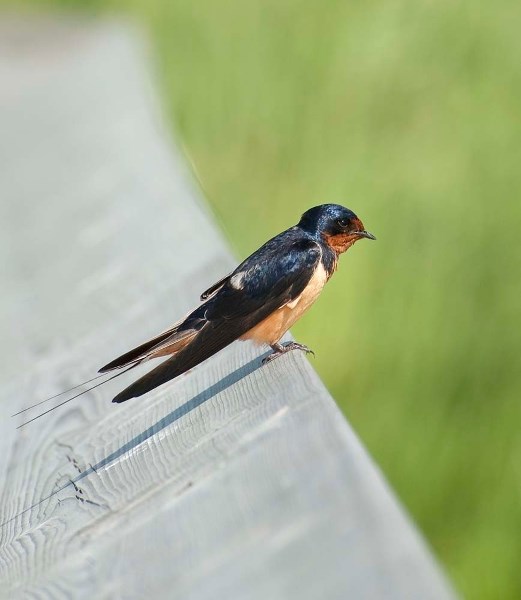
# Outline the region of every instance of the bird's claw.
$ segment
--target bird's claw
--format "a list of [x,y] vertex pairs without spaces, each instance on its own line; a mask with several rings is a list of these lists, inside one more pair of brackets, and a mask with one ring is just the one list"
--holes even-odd
[[297,342],[290,342],[284,346],[285,352],[295,350],[300,350],[306,353],[307,354],[312,354],[314,357],[315,355],[314,351],[305,345]]
[[281,356],[287,352],[295,350],[301,350],[307,354],[311,354],[315,357],[315,352],[303,344],[296,342],[290,342],[282,346],[282,344],[278,347],[269,355],[262,360],[262,364],[264,365]]

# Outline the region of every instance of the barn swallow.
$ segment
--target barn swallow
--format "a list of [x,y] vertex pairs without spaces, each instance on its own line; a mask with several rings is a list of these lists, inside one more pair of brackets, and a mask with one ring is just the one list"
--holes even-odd
[[269,362],[291,350],[312,351],[304,345],[293,341],[284,345],[280,343],[281,338],[315,301],[326,283],[336,270],[339,256],[360,239],[377,239],[366,230],[360,219],[350,210],[337,204],[325,204],[308,209],[297,224],[269,240],[231,272],[201,294],[201,304],[170,328],[105,365],[99,371],[101,375],[116,370],[129,370],[150,359],[169,356],[167,360],[123,390],[113,398],[112,402],[121,403],[144,394],[190,370],[236,340],[251,340],[257,344],[270,346],[273,352],[262,361]]

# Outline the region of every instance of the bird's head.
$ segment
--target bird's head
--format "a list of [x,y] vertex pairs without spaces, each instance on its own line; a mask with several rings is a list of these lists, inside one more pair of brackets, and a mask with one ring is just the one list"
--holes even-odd
[[359,239],[365,238],[375,240],[375,236],[365,230],[364,226],[360,219],[349,209],[339,205],[333,204],[325,204],[308,209],[302,216],[297,226],[313,235],[317,235],[338,254],[344,252]]

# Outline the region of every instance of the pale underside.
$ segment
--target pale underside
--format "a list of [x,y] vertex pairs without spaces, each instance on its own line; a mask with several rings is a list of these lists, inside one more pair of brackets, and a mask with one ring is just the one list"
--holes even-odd
[[272,345],[279,341],[288,330],[304,313],[314,302],[318,297],[328,278],[327,273],[320,262],[308,284],[299,296],[281,307],[242,336],[240,340],[251,340],[259,344],[265,344]]

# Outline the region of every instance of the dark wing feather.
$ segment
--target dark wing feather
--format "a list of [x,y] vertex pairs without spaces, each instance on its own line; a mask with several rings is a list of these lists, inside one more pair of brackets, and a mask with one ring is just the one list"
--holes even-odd
[[203,304],[202,305],[186,317],[164,332],[120,356],[101,368],[98,372],[103,373],[135,363],[143,361],[151,357],[157,353],[162,349],[172,345],[185,339],[199,330],[205,324]]
[[208,323],[188,346],[136,381],[114,397],[113,402],[120,403],[134,397],[140,396],[166,382],[186,372],[231,343],[241,335],[241,328],[231,327],[222,321],[214,326]]
[[136,347],[120,356],[102,367],[98,371],[98,373],[104,373],[127,365],[133,362],[136,362],[143,358],[165,340],[172,336],[172,330],[169,330]]
[[200,296],[200,298],[202,301],[207,299],[221,288],[230,278],[232,274],[228,274],[202,293]]
[[242,274],[240,288],[233,287],[229,279],[219,291],[204,304],[206,322],[192,341],[175,355],[129,386],[114,398],[113,402],[123,402],[133,397],[137,397],[178,376],[202,362],[228,345],[248,331],[273,312],[299,295],[309,282],[320,259],[321,253],[317,243],[307,238],[289,236],[290,229],[286,234],[286,239],[273,239],[240,265],[233,274]]

